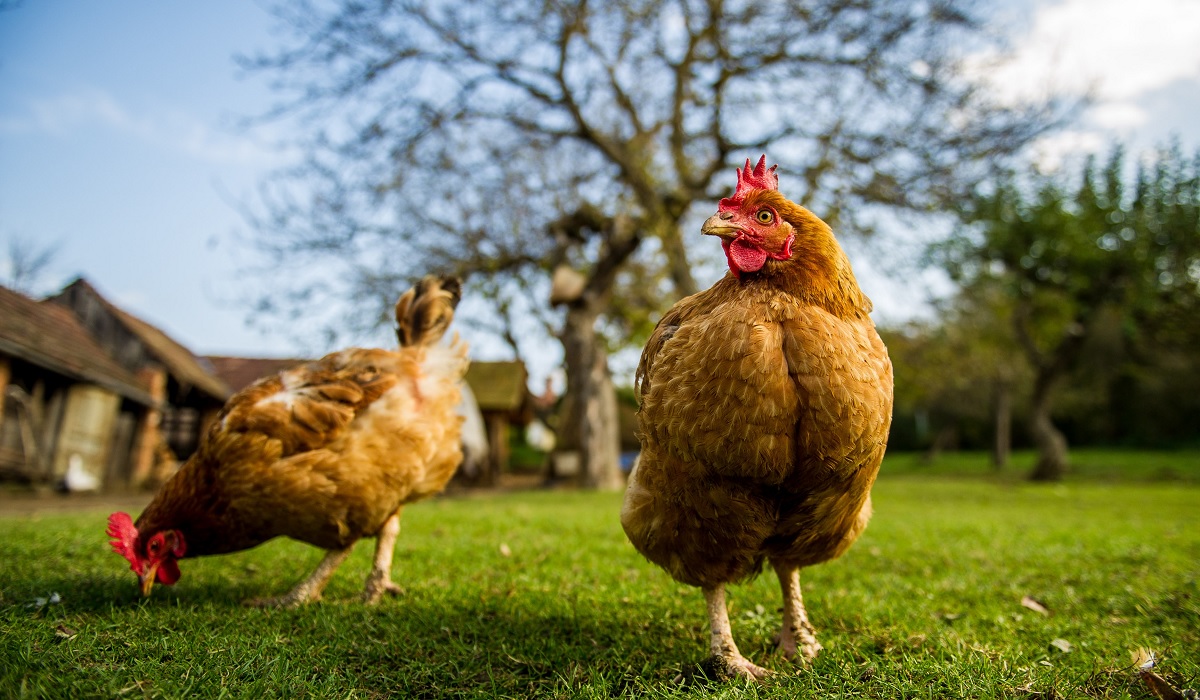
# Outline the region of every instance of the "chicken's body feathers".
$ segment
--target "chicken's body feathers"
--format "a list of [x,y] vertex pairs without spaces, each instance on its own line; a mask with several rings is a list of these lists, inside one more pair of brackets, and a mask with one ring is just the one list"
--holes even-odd
[[633,546],[679,581],[704,588],[711,624],[710,647],[720,666],[755,679],[766,671],[743,658],[734,643],[724,602],[724,585],[755,575],[768,560],[779,578],[784,601],[784,622],[778,641],[783,654],[811,659],[820,648],[800,598],[798,568],[838,557],[859,537],[871,515],[870,491],[884,454],[891,417],[893,368],[869,315],[871,303],[858,287],[848,260],[826,223],[778,193],[775,168],[766,168],[765,157],[752,169],[748,160],[733,197],[724,198],[700,231],[720,238],[731,271],[710,289],[683,299],[664,315],[643,350],[634,385],[639,399],[638,432],[642,450],[627,487],[620,520]]
[[455,336],[449,344],[439,344],[458,300],[458,284],[427,278],[397,303],[399,350],[349,348],[260,380],[232,396],[202,439],[197,451],[161,488],[136,522],[137,543],[162,530],[178,532],[186,543],[186,556],[221,554],[247,549],[282,535],[332,551],[348,550],[359,538],[377,536],[403,505],[441,492],[461,461],[461,417],[456,411],[468,362],[466,345]]

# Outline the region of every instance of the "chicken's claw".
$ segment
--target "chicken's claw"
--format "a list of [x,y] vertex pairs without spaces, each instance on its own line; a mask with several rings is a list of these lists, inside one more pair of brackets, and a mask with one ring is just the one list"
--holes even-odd
[[406,590],[390,580],[383,571],[375,570],[368,578],[362,596],[362,600],[365,604],[372,605],[378,603],[385,593],[393,597],[404,595]]
[[701,664],[701,668],[705,675],[714,680],[722,680],[744,679],[756,681],[760,681],[770,676],[772,672],[753,663],[740,655],[728,656],[715,655],[708,658]]
[[817,641],[813,627],[806,621],[794,629],[785,625],[775,637],[776,649],[787,659],[798,663],[807,664],[812,662],[824,647]]

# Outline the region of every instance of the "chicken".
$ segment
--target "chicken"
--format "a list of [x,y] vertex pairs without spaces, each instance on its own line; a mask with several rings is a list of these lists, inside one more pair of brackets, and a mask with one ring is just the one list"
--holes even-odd
[[441,492],[461,461],[460,385],[467,367],[467,347],[455,336],[449,344],[439,343],[451,321],[462,290],[458,279],[427,277],[400,297],[395,308],[400,349],[348,349],[260,380],[233,396],[204,436],[196,453],[163,485],[135,523],[126,512],[110,515],[108,531],[113,549],[127,558],[140,580],[142,595],[149,595],[155,581],[170,585],[180,578],[179,558],[230,553],[250,548],[282,535],[329,550],[313,574],[280,597],[246,601],[256,606],[294,606],[318,599],[327,583],[361,537],[377,537],[373,566],[362,597],[369,604],[400,590],[389,574],[403,506]]
[[821,649],[802,603],[798,569],[840,556],[864,530],[871,513],[870,491],[884,454],[891,417],[893,378],[887,351],[868,316],[872,304],[859,288],[847,258],[825,222],[779,193],[776,165],[767,170],[765,155],[752,170],[747,159],[733,196],[720,201],[717,213],[704,222],[701,233],[720,237],[730,271],[709,289],[681,300],[660,319],[642,354],[636,376],[641,457],[629,480],[621,514],[622,527],[637,550],[680,582],[703,589],[711,628],[712,665],[718,674],[762,678],[768,672],[742,656],[733,639],[726,607],[725,585],[753,577],[768,561],[778,576],[784,600],[778,648],[787,658],[805,663]]

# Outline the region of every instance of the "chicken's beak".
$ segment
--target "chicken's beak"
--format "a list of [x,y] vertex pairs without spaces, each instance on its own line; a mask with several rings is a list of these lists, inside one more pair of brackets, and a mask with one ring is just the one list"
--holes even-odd
[[720,213],[708,218],[701,227],[701,233],[707,235],[714,235],[726,240],[733,240],[741,233],[741,229],[730,222],[729,218]]
[[149,564],[146,572],[140,578],[140,586],[143,597],[149,597],[152,587],[156,579],[157,571],[159,564],[157,561]]

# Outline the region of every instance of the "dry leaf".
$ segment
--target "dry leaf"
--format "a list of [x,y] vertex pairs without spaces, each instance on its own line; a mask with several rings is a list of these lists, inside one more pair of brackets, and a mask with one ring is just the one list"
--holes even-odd
[[68,627],[61,623],[57,625],[55,633],[57,638],[61,640],[68,640],[74,637],[78,632]]
[[1194,691],[1179,692],[1162,677],[1152,671],[1153,667],[1157,664],[1157,659],[1153,651],[1145,648],[1140,648],[1131,653],[1133,662],[1136,667],[1143,682],[1154,696],[1160,700],[1187,700],[1190,694],[1195,698]]
[[512,555],[512,551],[506,543],[501,543],[499,546],[499,551],[501,555],[505,557],[509,557]]
[[1141,671],[1146,671],[1152,669],[1157,662],[1156,656],[1152,650],[1141,647],[1131,653],[1133,664]]
[[1050,641],[1050,646],[1060,650],[1061,652],[1066,653],[1072,651],[1072,646],[1070,642],[1064,639],[1058,638]]
[[1186,700],[1185,694],[1177,690],[1164,679],[1153,671],[1143,670],[1138,672],[1145,684],[1153,695],[1160,700]]
[[1049,611],[1042,603],[1030,596],[1026,595],[1021,598],[1020,604],[1028,609],[1032,610],[1043,615],[1050,615]]

